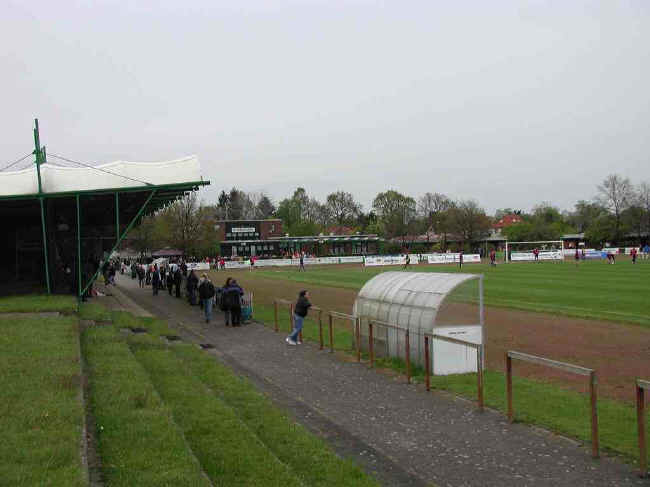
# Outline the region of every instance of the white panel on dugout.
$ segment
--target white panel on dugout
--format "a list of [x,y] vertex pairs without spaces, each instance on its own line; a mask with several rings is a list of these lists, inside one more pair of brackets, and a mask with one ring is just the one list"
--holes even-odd
[[[432,353],[431,353],[433,365],[433,375],[444,375],[475,372],[477,371],[477,350],[471,347],[456,344],[433,338]],[[474,343],[478,344],[482,344],[482,326],[460,326],[458,327],[444,327],[436,328],[435,332],[436,334]]]

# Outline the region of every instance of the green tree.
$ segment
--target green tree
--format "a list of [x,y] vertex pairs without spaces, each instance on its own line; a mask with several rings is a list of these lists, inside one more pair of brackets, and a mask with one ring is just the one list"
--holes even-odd
[[334,221],[339,225],[352,224],[361,212],[361,205],[356,202],[352,194],[344,191],[337,191],[327,196],[325,205],[329,214]]
[[633,188],[628,178],[624,178],[616,174],[610,174],[598,188],[599,194],[597,199],[603,206],[609,210],[614,217],[614,231],[613,240],[618,242],[622,236],[622,213],[630,204],[633,197]]

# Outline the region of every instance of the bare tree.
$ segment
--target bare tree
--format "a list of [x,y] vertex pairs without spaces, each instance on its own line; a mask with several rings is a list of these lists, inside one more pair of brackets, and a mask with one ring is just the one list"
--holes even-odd
[[194,250],[195,244],[201,232],[201,220],[199,212],[200,205],[198,199],[198,194],[195,192],[191,192],[183,198],[176,201],[162,212],[162,216],[166,221],[169,234],[169,239],[170,243],[184,252],[187,256]]
[[331,217],[338,225],[349,224],[357,218],[361,212],[362,206],[354,200],[354,197],[350,192],[338,191],[328,195],[325,204]]
[[472,200],[464,200],[456,203],[455,207],[449,210],[450,214],[451,227],[462,239],[463,243],[472,243],[484,237],[488,233],[490,226],[490,220],[487,216],[484,209],[480,207],[476,201]]
[[598,201],[614,215],[615,226],[614,235],[616,240],[619,240],[621,236],[621,214],[629,205],[633,196],[633,188],[628,178],[624,178],[616,174],[610,174],[598,188],[599,193],[597,197]]
[[419,216],[425,220],[427,228],[426,230],[427,238],[429,242],[429,229],[436,233],[443,233],[444,228],[444,214],[455,204],[446,195],[439,193],[433,193],[427,192],[417,200],[417,209]]
[[646,182],[643,182],[638,185],[637,192],[637,197],[639,206],[643,209],[644,215],[644,229],[646,232],[650,232],[650,183]]

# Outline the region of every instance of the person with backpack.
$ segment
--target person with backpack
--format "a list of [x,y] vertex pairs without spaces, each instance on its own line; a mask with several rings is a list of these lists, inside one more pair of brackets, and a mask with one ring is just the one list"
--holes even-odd
[[199,297],[201,301],[205,316],[206,323],[210,323],[212,315],[212,309],[213,301],[215,294],[215,287],[209,279],[205,272],[201,277],[201,283],[198,288]]
[[294,328],[292,332],[285,340],[289,345],[297,345],[303,343],[299,340],[299,336],[302,329],[304,320],[307,315],[309,309],[312,305],[309,301],[309,292],[303,289],[299,294],[294,310]]
[[224,288],[223,295],[223,299],[225,303],[225,306],[229,312],[231,320],[231,323],[233,327],[241,325],[241,297],[243,296],[244,292],[235,279],[229,279],[228,285]]

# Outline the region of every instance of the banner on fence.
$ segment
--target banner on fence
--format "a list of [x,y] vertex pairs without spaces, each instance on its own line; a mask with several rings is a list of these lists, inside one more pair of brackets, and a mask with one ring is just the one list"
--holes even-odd
[[188,271],[189,270],[209,270],[210,268],[210,264],[206,262],[189,262],[187,263],[186,263]]
[[[430,264],[446,264],[459,263],[460,257],[460,253],[446,253],[442,254],[427,254],[427,262]],[[463,254],[463,263],[480,263],[481,259],[479,254]]]
[[[342,256],[340,257],[330,257],[304,258],[303,261],[304,265],[321,265],[332,264],[355,263],[363,263],[363,256]],[[260,259],[255,261],[255,267],[286,266],[300,266],[300,259]],[[249,259],[244,261],[226,261],[226,268],[229,269],[246,268],[250,267],[250,263]]]
[[[539,251],[539,260],[563,260],[564,258],[563,252],[560,250],[556,250],[554,251]],[[530,252],[512,252],[510,255],[510,261],[534,261],[535,257],[532,251]]]
[[[398,265],[406,265],[406,255],[396,255],[394,256],[370,256],[365,258],[365,266],[375,266]],[[410,257],[410,264],[418,264],[418,259],[416,255]]]

